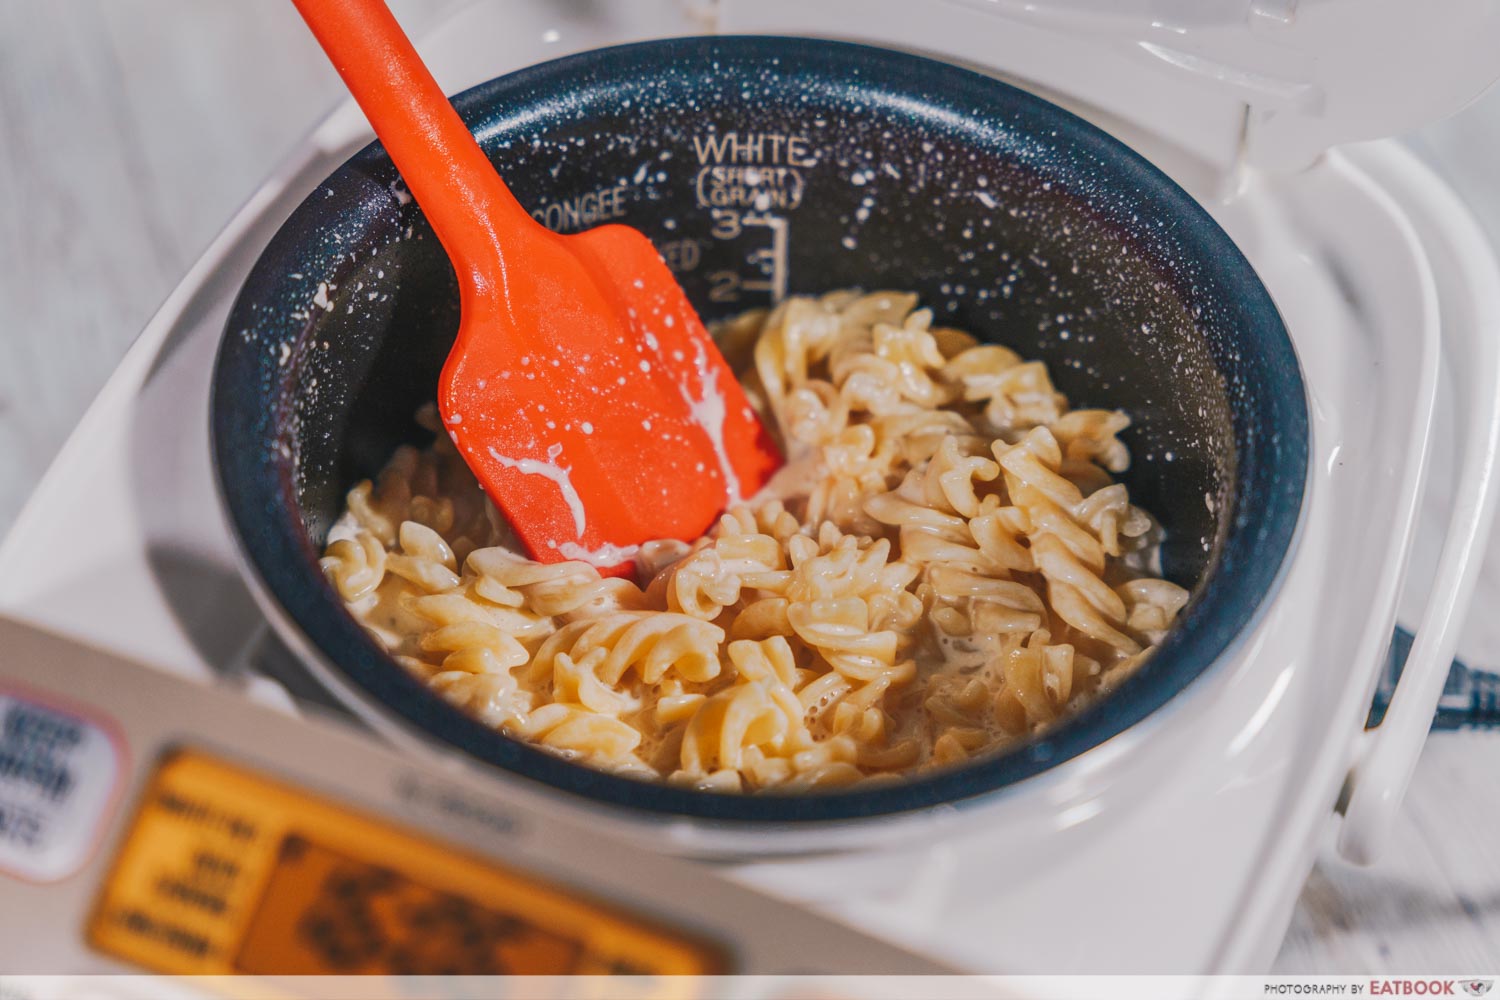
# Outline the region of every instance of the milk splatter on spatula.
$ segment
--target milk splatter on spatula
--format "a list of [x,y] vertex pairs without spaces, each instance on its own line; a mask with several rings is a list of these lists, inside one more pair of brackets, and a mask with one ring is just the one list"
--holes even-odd
[[439,409],[450,434],[486,491],[503,510],[533,557],[546,562],[581,558],[607,572],[626,573],[636,546],[649,539],[698,537],[727,505],[757,490],[782,461],[695,311],[647,238],[616,224],[565,238],[538,225],[516,201],[428,72],[383,0],[293,0],[388,150],[453,263],[461,290],[461,323],[438,390]]

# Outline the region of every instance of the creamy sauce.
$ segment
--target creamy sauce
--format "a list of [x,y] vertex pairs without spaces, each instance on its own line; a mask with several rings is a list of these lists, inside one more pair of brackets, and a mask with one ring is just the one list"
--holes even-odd
[[547,449],[548,461],[544,462],[534,459],[514,459],[500,454],[492,447],[488,448],[489,453],[505,467],[516,469],[524,474],[541,476],[555,482],[572,515],[577,538],[582,539],[587,526],[584,505],[570,478],[571,469],[562,467],[556,463],[562,451],[562,444],[554,444]]
[[695,362],[700,379],[701,398],[695,400],[685,386],[680,388],[684,399],[688,404],[692,418],[706,433],[714,450],[724,481],[727,503],[733,504],[742,500],[741,484],[729,458],[724,436],[727,407],[724,396],[717,386],[718,370],[710,371],[706,352],[700,344]]
[[591,550],[585,548],[577,542],[566,542],[550,545],[567,559],[585,562],[597,568],[605,568],[617,566],[634,560],[641,547],[634,545],[618,546],[611,543],[606,543],[598,548]]

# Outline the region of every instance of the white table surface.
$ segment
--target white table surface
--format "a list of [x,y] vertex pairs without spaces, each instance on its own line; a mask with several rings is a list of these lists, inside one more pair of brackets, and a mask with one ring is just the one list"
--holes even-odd
[[[7,527],[71,429],[138,331],[232,212],[340,94],[338,82],[286,0],[0,0],[0,535]],[[1429,741],[1388,859],[1367,871],[1324,860],[1310,878],[1277,962],[1277,972],[1400,972],[1497,973],[1500,964],[1500,734],[1442,734]],[[1493,235],[1500,235],[1500,95],[1498,89],[1457,117],[1407,138],[1458,187]],[[417,31],[444,7],[444,0],[394,0],[392,5],[410,30]]]

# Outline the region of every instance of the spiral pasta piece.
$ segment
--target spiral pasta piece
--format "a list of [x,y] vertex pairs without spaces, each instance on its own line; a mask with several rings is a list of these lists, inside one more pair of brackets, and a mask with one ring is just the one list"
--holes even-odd
[[361,530],[354,537],[338,539],[330,543],[320,565],[344,600],[353,603],[374,592],[384,578],[387,561],[387,551],[376,536],[369,531]]

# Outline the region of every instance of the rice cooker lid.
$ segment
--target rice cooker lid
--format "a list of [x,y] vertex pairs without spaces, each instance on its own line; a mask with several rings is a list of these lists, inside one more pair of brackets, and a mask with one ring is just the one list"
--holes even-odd
[[1500,60],[1494,59],[1494,40],[1500,37],[1500,4],[1485,0],[1158,0],[738,0],[696,0],[721,33],[797,33],[867,42],[929,53],[1016,77],[1080,100],[1154,132],[1225,170],[1242,164],[1277,170],[1300,170],[1335,145],[1392,136],[1454,113],[1500,78]]

